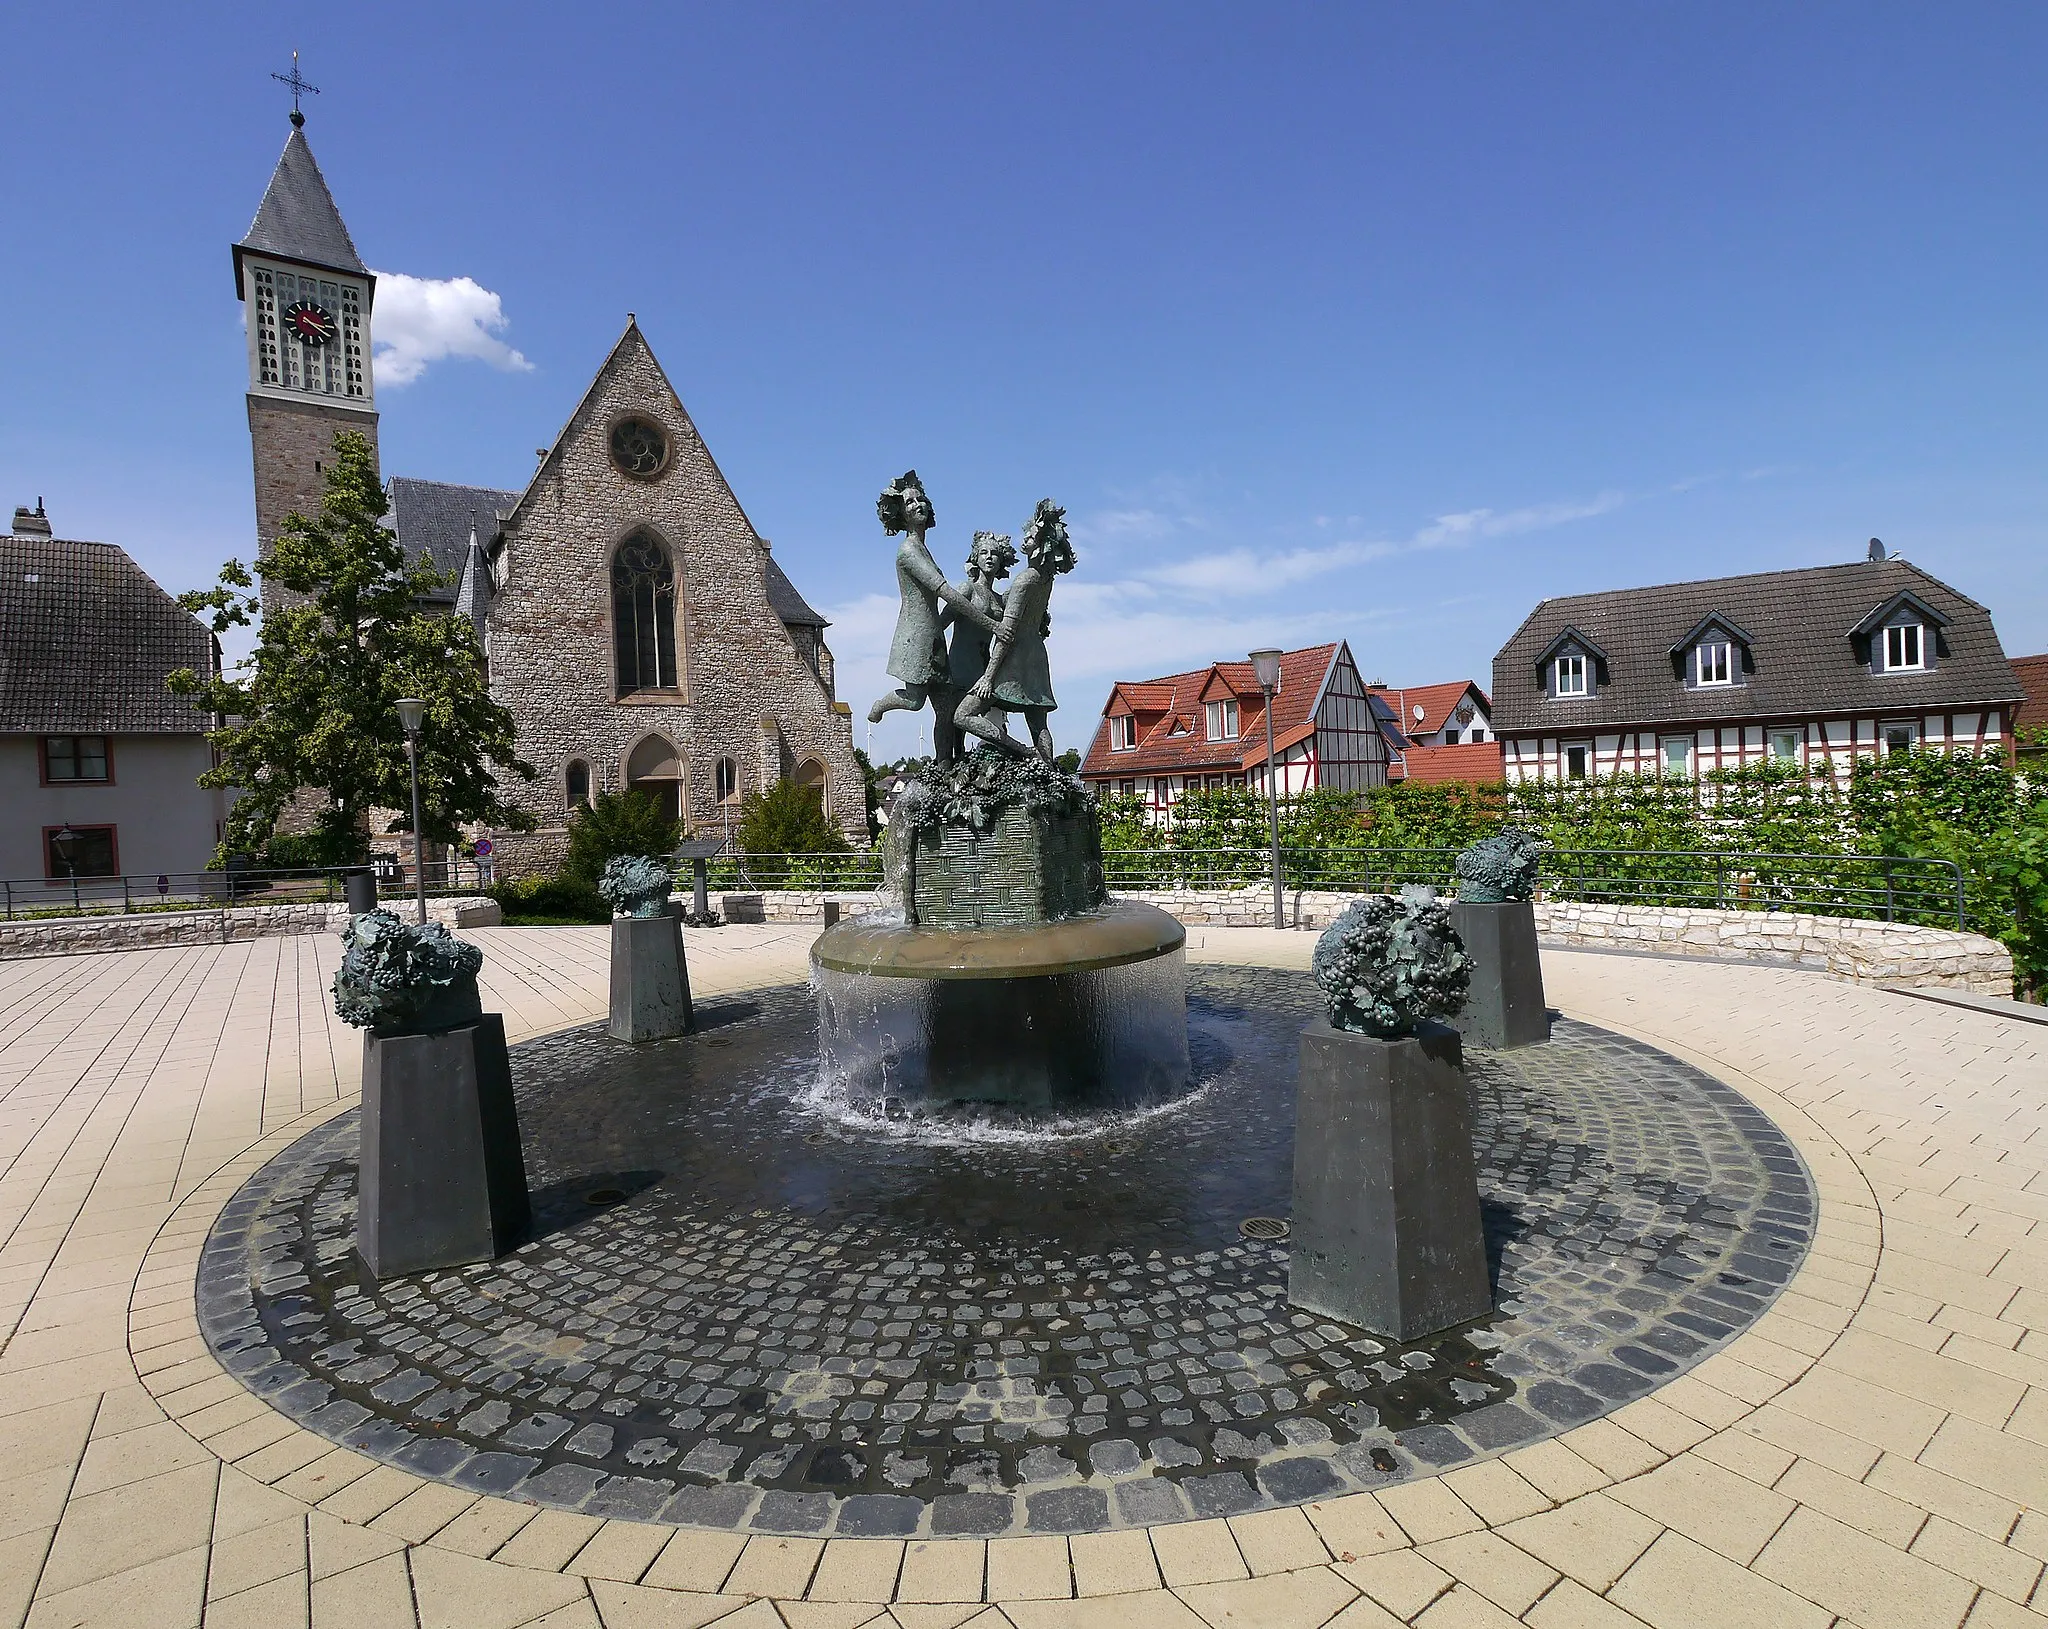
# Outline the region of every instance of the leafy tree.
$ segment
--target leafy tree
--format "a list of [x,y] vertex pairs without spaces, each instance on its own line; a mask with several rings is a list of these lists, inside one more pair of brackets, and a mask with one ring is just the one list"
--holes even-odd
[[1070,748],[1057,754],[1053,765],[1063,773],[1069,775],[1077,775],[1084,756],[1078,749]]
[[410,796],[405,741],[393,704],[408,694],[428,703],[419,749],[420,798],[426,838],[452,842],[466,821],[528,830],[532,818],[504,802],[495,775],[536,773],[515,755],[513,716],[489,697],[481,651],[468,621],[423,610],[420,597],[448,580],[423,561],[408,561],[394,534],[379,523],[388,508],[367,439],[347,432],[337,437],[318,516],[290,515],[254,575],[298,598],[263,616],[251,572],[236,559],[225,563],[217,586],[180,597],[185,609],[208,617],[216,634],[261,620],[252,661],[215,677],[182,670],[168,676],[171,690],[231,721],[208,735],[217,759],[198,784],[240,791],[227,821],[226,849],[265,849],[286,813],[308,792],[324,797],[304,852],[328,864],[363,858],[372,808],[401,810],[401,828],[410,829]]
[[629,790],[621,793],[599,792],[591,803],[577,809],[570,819],[568,849],[561,873],[562,879],[594,890],[608,860],[623,855],[668,856],[681,839],[681,822],[668,813],[652,793],[644,790]]
[[881,823],[878,817],[879,803],[878,782],[883,771],[877,769],[864,750],[857,748],[853,752],[863,778],[867,829],[870,845],[880,837]]
[[747,853],[795,853],[816,854],[848,852],[849,847],[842,832],[825,817],[820,789],[783,779],[764,792],[749,793],[743,801],[741,819],[736,836],[737,845]]

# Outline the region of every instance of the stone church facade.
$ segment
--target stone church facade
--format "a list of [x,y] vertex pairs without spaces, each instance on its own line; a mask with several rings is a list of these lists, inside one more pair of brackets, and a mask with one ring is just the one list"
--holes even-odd
[[[515,716],[519,754],[540,771],[537,780],[506,779],[506,798],[536,818],[534,834],[493,833],[505,874],[550,869],[559,859],[571,810],[600,791],[647,790],[702,836],[736,825],[742,799],[787,778],[818,787],[829,816],[857,847],[866,843],[865,797],[846,704],[837,701],[825,620],[805,602],[752,525],[634,319],[625,330],[522,492],[392,478],[390,523],[409,553],[429,558],[454,580],[431,598],[474,623],[486,655],[492,693]],[[317,508],[334,435],[353,428],[375,440],[377,417],[369,365],[375,289],[296,123],[250,231],[234,248],[238,293],[248,306],[251,433],[260,552],[288,513]]]

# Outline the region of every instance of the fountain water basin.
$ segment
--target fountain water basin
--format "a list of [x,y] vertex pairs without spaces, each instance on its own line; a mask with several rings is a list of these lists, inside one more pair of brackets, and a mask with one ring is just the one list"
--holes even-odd
[[1182,1094],[1189,1086],[1184,928],[1166,912],[1138,902],[1119,901],[1048,923],[975,929],[923,926],[897,918],[864,917],[826,930],[811,951],[812,982],[817,994],[821,1058],[827,1085],[857,1111],[916,1117],[992,1105],[1032,1118],[1151,1106]]

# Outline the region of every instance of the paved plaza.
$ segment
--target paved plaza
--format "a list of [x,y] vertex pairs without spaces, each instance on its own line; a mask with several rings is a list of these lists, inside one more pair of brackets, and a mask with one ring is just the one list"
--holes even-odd
[[[2048,1027],[1786,970],[1568,952],[1544,958],[1562,1040],[1601,1034],[1630,1057],[1664,1056],[1784,1134],[1818,1196],[1818,1223],[1788,1287],[1720,1350],[1599,1419],[1378,1488],[1189,1519],[1092,1531],[869,1538],[665,1524],[519,1501],[419,1477],[295,1422],[221,1369],[201,1333],[194,1289],[209,1236],[249,1178],[355,1100],[362,1040],[333,1016],[328,993],[339,941],[307,938],[0,963],[0,1624],[342,1626],[823,1629],[1081,1626],[1475,1626],[1993,1626],[2033,1623],[2047,1544],[2048,1329],[2048,1179],[2037,1147],[2048,1082]],[[503,1011],[514,1044],[592,1024],[605,1011],[608,934],[594,929],[480,930],[485,1006]],[[706,1005],[801,979],[813,928],[772,926],[689,933],[693,986]],[[1230,967],[1305,968],[1313,935],[1196,928],[1189,940],[1199,979],[1257,980]]]

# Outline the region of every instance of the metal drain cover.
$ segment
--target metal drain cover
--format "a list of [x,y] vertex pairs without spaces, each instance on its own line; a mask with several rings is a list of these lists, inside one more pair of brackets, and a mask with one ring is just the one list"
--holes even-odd
[[586,1194],[586,1202],[594,1206],[612,1206],[623,1202],[629,1197],[624,1191],[616,1188],[601,1188]]
[[1262,1241],[1277,1241],[1287,1238],[1291,1231],[1291,1224],[1285,1220],[1271,1217],[1255,1216],[1243,1220],[1240,1224],[1240,1234],[1245,1238]]

